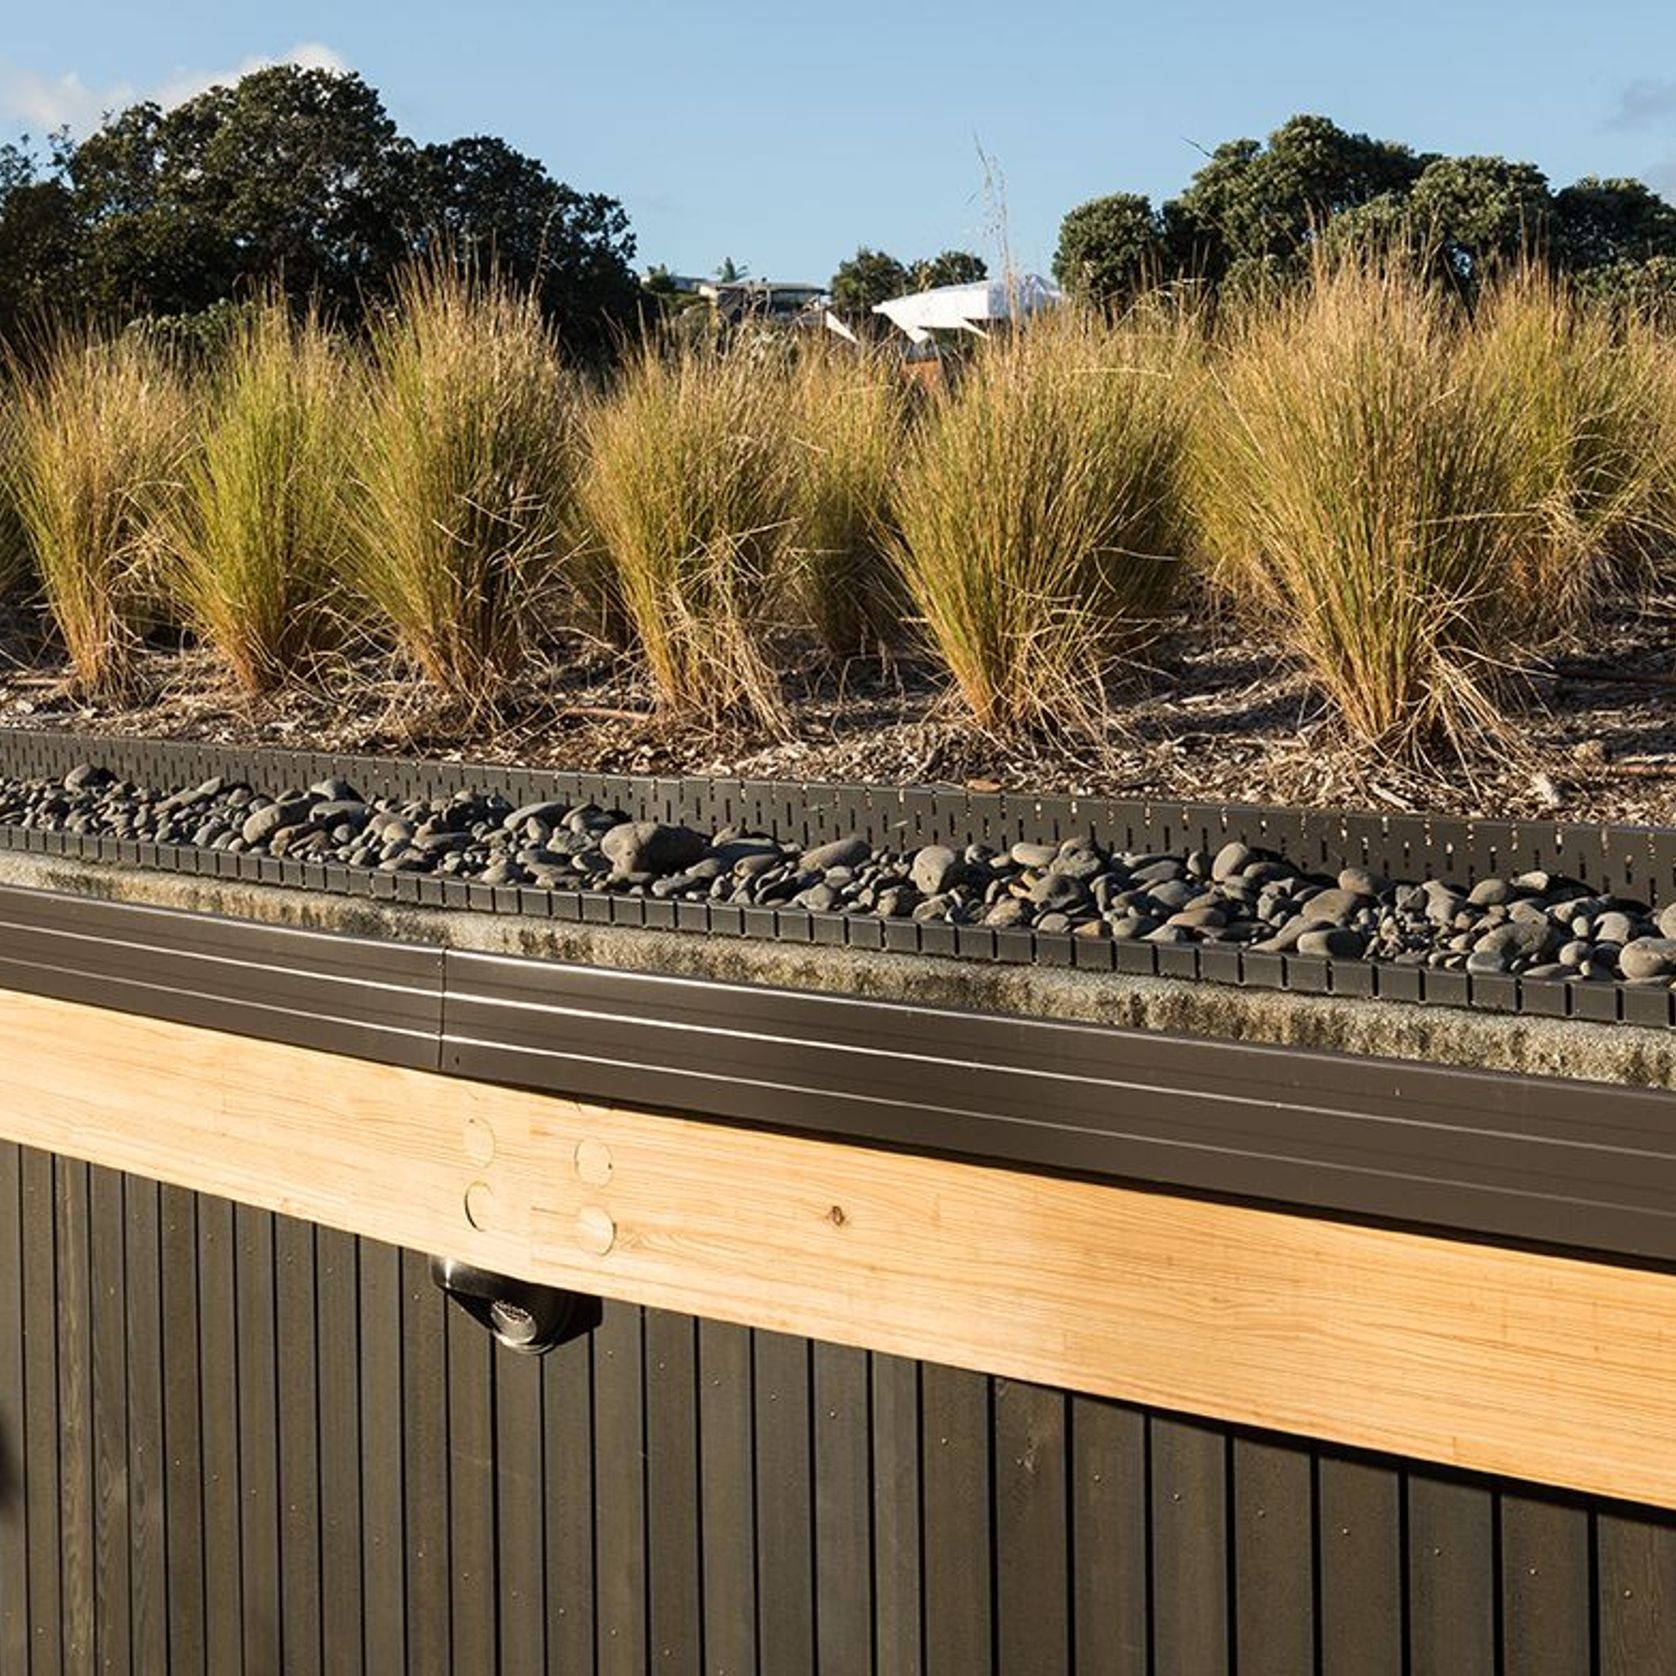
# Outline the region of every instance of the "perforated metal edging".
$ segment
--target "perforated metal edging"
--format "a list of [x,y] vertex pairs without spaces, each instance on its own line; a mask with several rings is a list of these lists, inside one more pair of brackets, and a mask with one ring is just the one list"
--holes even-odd
[[[0,776],[54,779],[87,762],[156,789],[190,786],[217,775],[271,793],[332,777],[350,779],[366,796],[417,799],[495,791],[518,803],[553,799],[619,809],[633,818],[761,831],[809,847],[850,834],[901,850],[932,842],[1008,844],[1089,835],[1110,848],[1180,853],[1240,841],[1281,854],[1306,872],[1332,873],[1352,865],[1407,882],[1439,877],[1469,884],[1482,877],[1540,869],[1578,879],[1595,890],[1651,903],[1676,901],[1676,828],[1534,821],[1487,822],[1438,817],[964,791],[939,787],[766,782],[697,777],[630,777],[390,756],[358,756],[35,730],[0,729]],[[298,861],[0,826],[0,848],[441,907],[949,957],[1060,965],[1140,975],[1669,1028],[1676,995],[1663,981],[1572,983],[1358,961],[1331,962],[1214,944],[1152,945],[850,915],[502,887],[424,875],[394,875]]]

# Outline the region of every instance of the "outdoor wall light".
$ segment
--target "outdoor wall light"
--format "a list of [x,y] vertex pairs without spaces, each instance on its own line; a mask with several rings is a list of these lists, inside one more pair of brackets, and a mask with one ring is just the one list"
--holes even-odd
[[602,1320],[602,1304],[597,1297],[519,1280],[448,1258],[432,1256],[431,1273],[434,1283],[509,1350],[537,1356],[595,1329]]

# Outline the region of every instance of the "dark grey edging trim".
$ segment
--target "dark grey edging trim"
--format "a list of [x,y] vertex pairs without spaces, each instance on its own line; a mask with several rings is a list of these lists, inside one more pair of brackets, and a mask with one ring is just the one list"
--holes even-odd
[[1676,1260],[1676,1094],[1191,1038],[428,948],[20,889],[0,889],[0,986],[479,1080],[970,1159],[1254,1199],[1314,1212],[1385,1218],[1484,1236],[1666,1262]]
[[[974,793],[955,788],[824,784],[597,775],[476,763],[228,747],[175,741],[0,728],[0,775],[53,779],[88,761],[156,788],[193,784],[218,774],[271,792],[340,775],[371,796],[421,799],[469,789],[500,792],[516,804],[549,799],[619,808],[635,818],[763,830],[811,846],[854,833],[901,849],[929,843],[1052,841],[1087,833],[1108,846],[1132,850],[1213,850],[1234,839],[1275,851],[1312,873],[1359,866],[1396,879],[1448,878],[1461,882],[1537,869],[1572,876],[1601,891],[1654,903],[1676,902],[1676,828],[1534,821],[1500,822],[1246,806]],[[1043,933],[601,894],[498,887],[418,874],[382,874],[311,862],[0,825],[0,848],[446,908],[984,960],[1032,963],[1149,976],[1666,1028],[1676,1022],[1676,993],[1665,983],[1575,983],[1259,953],[1227,945],[1119,943]]]

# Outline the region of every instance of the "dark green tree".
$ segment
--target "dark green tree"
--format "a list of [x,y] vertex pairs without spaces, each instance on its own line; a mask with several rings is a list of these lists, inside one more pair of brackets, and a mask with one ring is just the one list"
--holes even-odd
[[1676,207],[1635,179],[1604,179],[1584,177],[1555,195],[1553,203],[1554,247],[1556,255],[1575,271],[1676,256]]
[[582,194],[552,178],[540,163],[491,136],[476,136],[423,147],[417,155],[413,201],[406,212],[409,230],[418,240],[440,235],[459,252],[492,262],[515,283],[533,287],[567,347],[589,357],[601,352],[637,308],[638,287],[630,263],[634,245],[623,206],[603,194]]
[[909,275],[909,283],[913,288],[922,290],[981,281],[988,277],[988,266],[982,258],[968,251],[949,249],[934,257],[922,259],[912,264]]
[[903,294],[913,288],[910,272],[902,262],[884,252],[862,247],[850,258],[841,263],[832,278],[829,288],[835,311],[856,318],[866,318],[876,304]]
[[1245,138],[1218,146],[1181,195],[1164,206],[1161,226],[1174,266],[1215,280],[1239,258],[1292,258],[1332,217],[1389,192],[1408,192],[1428,162],[1402,145],[1343,130],[1325,117],[1300,114],[1272,133],[1265,144]]
[[505,143],[483,135],[420,148],[398,132],[375,91],[357,76],[282,64],[212,88],[170,110],[142,102],[111,117],[81,144],[56,151],[51,169],[24,168],[25,148],[12,147],[0,161],[0,333],[37,301],[116,317],[190,316],[275,279],[351,321],[386,292],[395,267],[439,236],[479,259],[486,250],[517,281],[534,286],[571,345],[586,353],[608,342],[614,323],[632,319],[638,291],[629,263],[634,249],[623,208],[609,197],[577,193]]
[[1118,301],[1161,273],[1166,263],[1163,224],[1147,196],[1120,192],[1093,200],[1072,210],[1064,218],[1053,263],[1054,278],[1070,295],[1103,304]]
[[1470,282],[1498,261],[1548,251],[1554,202],[1545,176],[1533,165],[1487,156],[1435,159],[1428,164],[1407,196],[1407,208],[1412,223],[1458,279]]

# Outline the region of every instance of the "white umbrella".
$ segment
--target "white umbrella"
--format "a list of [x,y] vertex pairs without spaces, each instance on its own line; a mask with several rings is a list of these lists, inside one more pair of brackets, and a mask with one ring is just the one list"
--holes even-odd
[[991,279],[916,292],[875,305],[873,311],[889,319],[917,343],[926,341],[933,330],[967,330],[983,335],[984,324],[999,320],[1022,319],[1061,303],[1064,294],[1052,282],[1036,275],[1024,275],[1009,279]]

